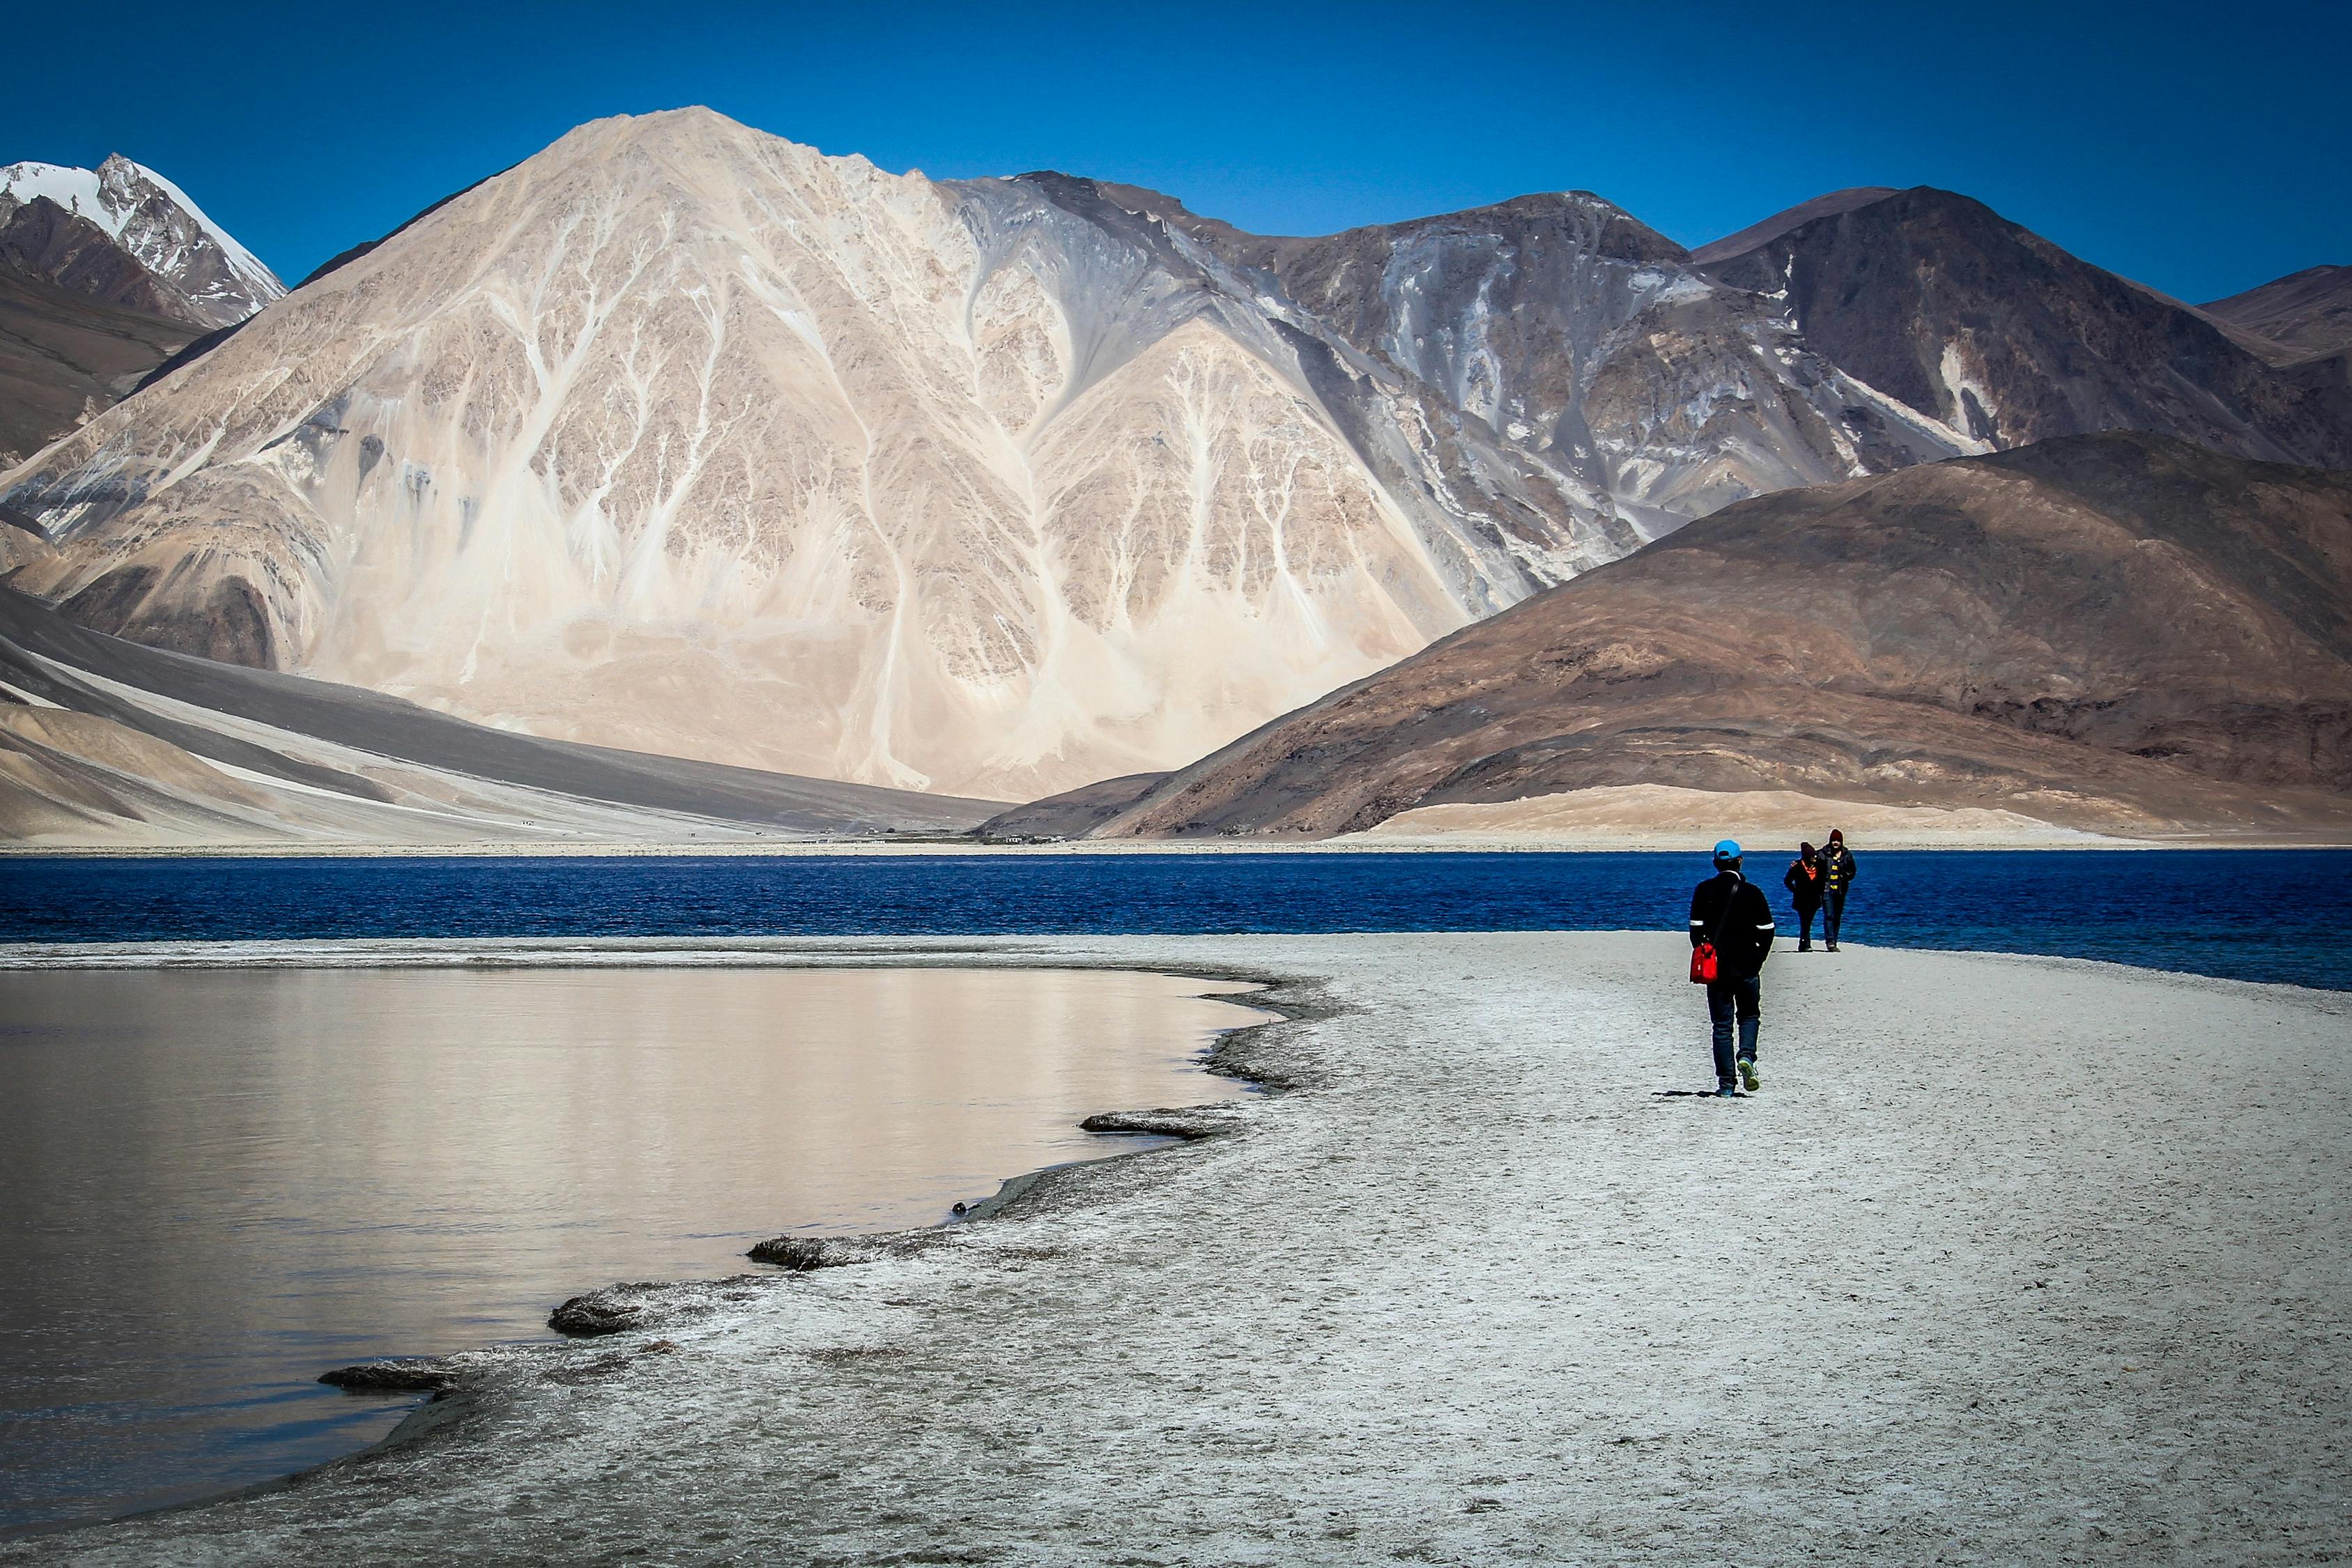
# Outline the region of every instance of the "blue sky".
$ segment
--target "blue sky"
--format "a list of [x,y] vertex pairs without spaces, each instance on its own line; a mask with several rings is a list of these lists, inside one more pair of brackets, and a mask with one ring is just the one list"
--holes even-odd
[[950,177],[1052,168],[1156,186],[1204,212],[1265,233],[1318,232],[1478,205],[1535,189],[1591,188],[1682,243],[1696,245],[1822,191],[1854,184],[1936,184],[1972,195],[2088,259],[2198,301],[2321,262],[2352,262],[2352,5],[26,5],[6,26],[10,90],[0,98],[0,157],[89,164],[116,149],[162,170],[292,282],[320,260],[596,117],[698,103],[823,150]]

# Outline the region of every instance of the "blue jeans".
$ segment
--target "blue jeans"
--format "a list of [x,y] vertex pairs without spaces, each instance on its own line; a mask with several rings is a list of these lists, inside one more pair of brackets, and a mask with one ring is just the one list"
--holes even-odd
[[1832,946],[1837,945],[1846,894],[1843,889],[1826,891],[1822,907],[1823,932],[1826,942]]
[[1735,1014],[1738,1026],[1738,1058],[1756,1059],[1760,1013],[1760,985],[1757,977],[1717,981],[1705,987],[1713,1034],[1713,1057],[1718,1083],[1728,1084],[1737,1080],[1737,1065],[1734,1050]]

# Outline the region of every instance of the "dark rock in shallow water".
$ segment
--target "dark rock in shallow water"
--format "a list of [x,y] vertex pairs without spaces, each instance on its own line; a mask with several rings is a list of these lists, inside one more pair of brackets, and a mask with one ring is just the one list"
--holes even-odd
[[706,1317],[719,1310],[719,1302],[750,1302],[781,1283],[773,1276],[746,1274],[704,1281],[618,1283],[564,1301],[550,1315],[549,1327],[570,1337],[587,1338],[651,1329],[659,1324]]
[[648,1317],[648,1296],[664,1288],[654,1283],[615,1285],[567,1300],[551,1314],[548,1325],[558,1332],[575,1337],[593,1337],[626,1331],[645,1325]]
[[1234,1113],[1229,1107],[1200,1107],[1177,1110],[1166,1109],[1131,1112],[1106,1112],[1087,1117],[1079,1123],[1080,1130],[1093,1133],[1156,1135],[1196,1142],[1232,1130]]
[[398,1358],[376,1360],[331,1370],[317,1378],[320,1383],[356,1392],[424,1392],[446,1389],[457,1382],[457,1371],[439,1358]]
[[754,1260],[798,1271],[845,1266],[871,1261],[877,1255],[872,1247],[839,1238],[782,1236],[757,1244],[745,1255]]

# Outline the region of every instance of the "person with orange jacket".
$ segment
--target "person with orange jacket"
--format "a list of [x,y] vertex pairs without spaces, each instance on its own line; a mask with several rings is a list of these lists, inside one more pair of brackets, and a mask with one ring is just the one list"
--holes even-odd
[[1801,843],[1800,857],[1790,864],[1783,878],[1783,885],[1790,893],[1800,927],[1798,952],[1811,952],[1812,922],[1822,903],[1825,890],[1824,872],[1814,846],[1808,841]]

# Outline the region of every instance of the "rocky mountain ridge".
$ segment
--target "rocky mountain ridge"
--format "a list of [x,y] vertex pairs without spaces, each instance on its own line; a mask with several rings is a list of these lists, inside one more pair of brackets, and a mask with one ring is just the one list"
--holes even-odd
[[1827,357],[1890,397],[1994,450],[2109,429],[2147,429],[2260,460],[2352,468],[2352,384],[2338,372],[2273,365],[2200,311],[2085,263],[1967,197],[1922,186],[1815,216],[1734,256],[1719,256],[1702,269],[1717,281],[1783,302],[1790,321]]

